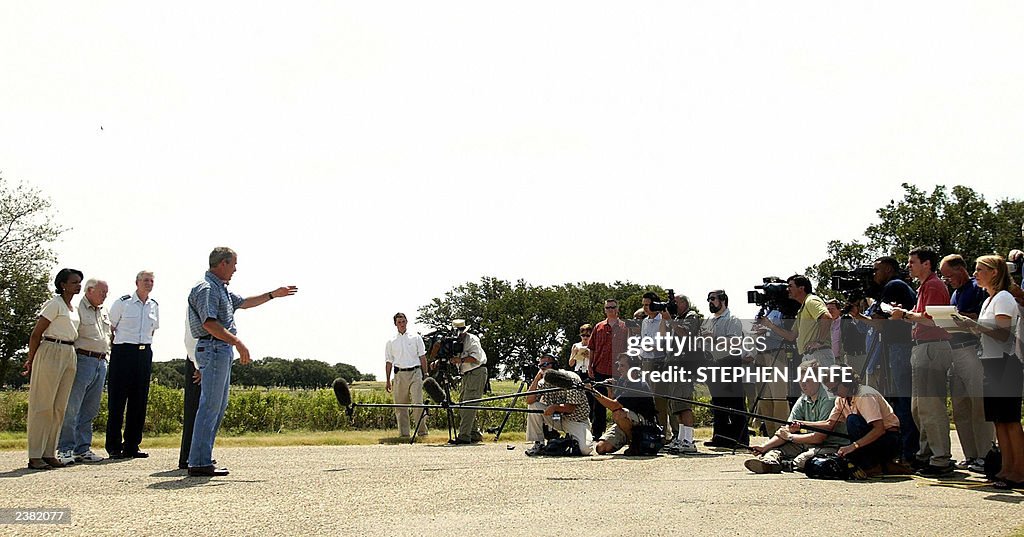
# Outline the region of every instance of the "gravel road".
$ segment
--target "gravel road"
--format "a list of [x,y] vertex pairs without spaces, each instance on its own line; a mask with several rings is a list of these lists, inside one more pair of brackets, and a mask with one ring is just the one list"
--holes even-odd
[[[0,525],[0,534],[145,535],[293,535],[316,534],[371,535],[570,535],[584,532],[599,535],[785,535],[812,525],[815,535],[1006,535],[1024,524],[1024,492],[1004,493],[975,483],[971,489],[934,485],[933,481],[903,477],[863,482],[817,481],[795,474],[756,476],[742,468],[743,455],[712,451],[689,457],[628,458],[616,456],[564,459],[525,457],[523,443],[508,451],[505,443],[471,446],[407,445],[259,448],[217,448],[216,457],[233,472],[224,478],[190,478],[176,468],[177,450],[153,449],[149,459],[114,461],[43,472],[24,471],[25,455],[21,452],[0,452],[0,508],[70,508],[71,525]],[[960,472],[951,481],[961,481],[968,475]]]

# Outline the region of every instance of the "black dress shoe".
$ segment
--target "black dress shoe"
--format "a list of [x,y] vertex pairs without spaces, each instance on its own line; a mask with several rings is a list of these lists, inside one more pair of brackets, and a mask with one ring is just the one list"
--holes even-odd
[[470,440],[456,438],[451,440],[450,441],[449,439],[448,444],[453,445],[468,445],[472,443]]
[[722,438],[712,438],[711,440],[703,442],[703,445],[707,447],[713,447],[729,449],[736,447],[736,443]]
[[126,453],[124,455],[125,458],[148,458],[149,454],[145,452],[139,451],[134,452]]
[[229,471],[225,468],[218,468],[212,465],[207,466],[195,467],[188,467],[188,476],[205,476],[209,477],[216,476],[225,476],[229,475]]
[[123,452],[117,451],[115,452],[108,452],[108,458],[111,459],[122,459],[126,458],[126,456]]

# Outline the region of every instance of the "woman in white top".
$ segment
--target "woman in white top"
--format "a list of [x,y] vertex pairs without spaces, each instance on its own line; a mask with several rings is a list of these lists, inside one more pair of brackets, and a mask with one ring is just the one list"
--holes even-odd
[[588,324],[583,324],[579,330],[579,334],[581,341],[574,344],[571,350],[569,361],[569,367],[584,379],[588,378],[588,372],[590,352],[588,346],[592,332],[592,325]]
[[1001,256],[989,255],[977,258],[975,275],[978,285],[988,292],[989,298],[984,302],[977,322],[963,322],[962,326],[969,326],[980,338],[982,350],[981,358],[984,369],[984,407],[987,420],[994,422],[998,442],[1002,456],[1002,467],[993,486],[1000,489],[1010,489],[1020,487],[1024,482],[1024,430],[1021,425],[1022,390],[1024,386],[1024,373],[1021,362],[1016,354],[1013,332],[1020,313],[1016,302],[1008,290],[1011,284],[1006,262]]
[[66,466],[54,456],[65,411],[76,373],[77,359],[73,343],[78,337],[79,315],[72,305],[72,298],[81,291],[83,272],[66,268],[59,271],[55,279],[56,295],[43,306],[29,340],[29,350],[22,375],[30,375],[27,429],[28,437],[29,469],[42,470]]

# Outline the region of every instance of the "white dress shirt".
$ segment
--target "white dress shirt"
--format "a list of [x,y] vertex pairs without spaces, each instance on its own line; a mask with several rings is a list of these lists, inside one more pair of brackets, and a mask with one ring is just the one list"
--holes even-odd
[[111,326],[114,331],[114,344],[151,344],[155,330],[159,328],[159,304],[151,297],[144,304],[139,298],[136,292],[131,295],[125,295],[114,302],[110,308],[109,315]]
[[407,330],[406,334],[398,333],[386,343],[385,357],[387,362],[393,364],[393,367],[404,369],[420,366],[420,357],[426,354],[424,343],[421,336],[417,334],[410,334]]

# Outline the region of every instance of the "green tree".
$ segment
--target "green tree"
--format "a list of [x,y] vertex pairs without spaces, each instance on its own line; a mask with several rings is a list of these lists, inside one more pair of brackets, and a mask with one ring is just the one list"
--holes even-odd
[[37,189],[21,184],[12,187],[0,175],[0,379],[6,379],[11,363],[20,364],[40,307],[51,295],[48,285],[48,276],[56,259],[49,246],[64,230],[54,222],[49,199],[43,196]]
[[467,282],[448,291],[443,298],[436,298],[418,309],[418,321],[436,329],[448,329],[452,319],[463,318],[472,324],[474,333],[478,334],[489,361],[489,374],[514,379],[542,353],[555,354],[565,366],[572,343],[578,341],[578,327],[585,323],[595,323],[604,318],[603,302],[607,298],[619,299],[623,314],[627,315],[640,305],[642,294],[649,290],[656,292],[664,299],[666,295],[662,288],[618,281],[612,284],[596,283],[569,283],[552,286],[537,286],[521,280],[514,283],[491,277],[483,277],[480,282]]
[[959,185],[953,187],[937,186],[928,194],[917,186],[903,183],[904,197],[900,201],[893,200],[876,211],[878,220],[866,227],[864,234],[866,241],[856,240],[845,242],[837,239],[829,242],[826,259],[807,268],[807,273],[817,282],[817,293],[827,296],[834,296],[829,287],[829,276],[835,269],[848,269],[857,265],[869,263],[880,255],[892,255],[902,262],[906,261],[908,252],[916,246],[930,246],[942,255],[960,253],[969,263],[979,256],[996,252],[1005,256],[1011,248],[1021,248],[1021,225],[1024,220],[1024,201],[1005,199],[991,206],[981,194],[967,186]]

